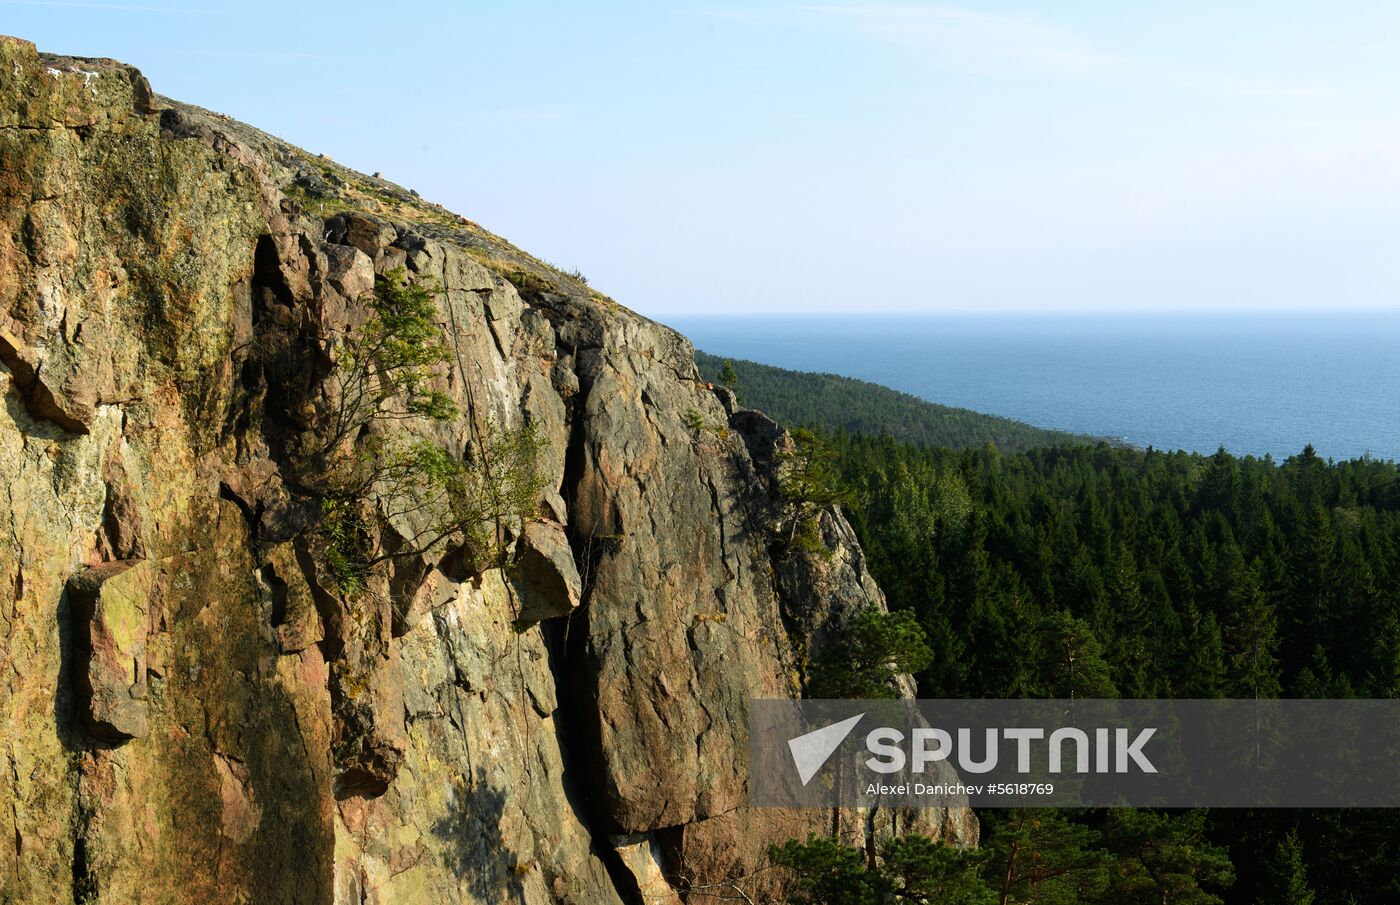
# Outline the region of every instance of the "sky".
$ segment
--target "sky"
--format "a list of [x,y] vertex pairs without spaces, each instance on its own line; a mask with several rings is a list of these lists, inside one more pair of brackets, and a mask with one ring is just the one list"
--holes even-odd
[[204,3],[191,0],[0,0],[0,32],[30,39],[47,51],[122,59],[141,68],[158,92],[231,115],[360,170],[376,172],[456,210],[647,315],[1115,311],[1265,311],[1400,308],[1400,4],[1389,0],[1175,0],[1171,3],[1079,2],[584,2]]

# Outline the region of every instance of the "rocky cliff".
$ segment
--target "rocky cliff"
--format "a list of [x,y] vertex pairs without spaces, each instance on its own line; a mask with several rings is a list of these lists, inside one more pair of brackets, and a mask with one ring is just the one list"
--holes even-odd
[[[688,342],[466,221],[386,181],[361,175],[221,116],[156,97],[138,71],[113,61],[48,57],[21,40],[0,40],[0,581],[0,903],[696,902],[735,894],[731,880],[757,900],[778,882],[762,869],[766,844],[830,826],[830,815],[746,807],[746,709],[749,698],[800,695],[805,661],[860,605],[884,603],[840,514],[821,517],[826,552],[778,553],[773,542],[781,429],[700,380]],[[328,583],[314,540],[322,510],[290,459],[326,399],[325,341],[361,320],[376,276],[398,269],[431,286],[453,362],[434,377],[459,414],[406,428],[458,456],[482,424],[531,425],[544,440],[546,483],[533,518],[503,527],[509,567],[476,569],[447,547],[387,560],[357,594]],[[964,843],[976,840],[976,822],[966,810],[918,814],[917,827]],[[852,838],[904,828],[894,814],[847,813],[840,819]],[[380,512],[375,530],[393,536],[396,515]]]

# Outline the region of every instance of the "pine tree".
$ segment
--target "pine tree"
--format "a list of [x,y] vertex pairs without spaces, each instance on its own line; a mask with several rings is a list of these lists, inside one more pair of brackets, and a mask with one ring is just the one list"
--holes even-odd
[[1115,684],[1126,697],[1135,698],[1149,697],[1152,672],[1150,659],[1149,642],[1153,627],[1149,623],[1137,565],[1126,545],[1120,544],[1109,565],[1107,592],[1114,615],[1113,676]]
[[1105,843],[1115,857],[1109,900],[1118,905],[1157,905],[1168,902],[1178,905],[1220,905],[1223,900],[1213,890],[1226,888],[1234,882],[1234,872],[1226,850],[1206,839],[1206,811],[1198,810],[1179,815],[1143,810],[1118,809],[1110,812],[1105,828]]
[[1215,616],[1209,613],[1202,615],[1192,607],[1186,615],[1187,634],[1184,642],[1180,673],[1178,677],[1176,696],[1188,698],[1218,698],[1223,696],[1225,668],[1221,634]]
[[1375,637],[1372,652],[1373,665],[1369,674],[1370,696],[1382,698],[1400,698],[1400,614],[1392,611],[1384,615],[1374,633]]
[[739,379],[737,374],[731,361],[727,360],[723,362],[720,374],[720,382],[734,393],[736,400],[738,397]]
[[915,616],[909,611],[885,613],[872,606],[862,610],[845,629],[841,643],[830,645],[814,662],[809,681],[809,696],[817,698],[859,698],[866,699],[893,698],[897,696],[896,680],[902,674],[916,673],[927,667],[933,656]]
[[1285,626],[1288,645],[1294,667],[1304,665],[1305,660],[1318,645],[1325,645],[1330,639],[1329,625],[1332,618],[1332,584],[1336,543],[1329,515],[1321,506],[1313,506],[1306,513],[1294,541],[1289,566],[1290,584]]
[[987,816],[986,823],[991,838],[984,844],[987,860],[986,877],[997,893],[998,904],[1033,902],[1039,905],[1072,905],[1096,899],[1108,885],[1108,856],[1096,846],[1100,836],[1096,831],[1070,820],[1059,811],[1047,809],[1025,809]]
[[786,869],[793,877],[788,897],[789,905],[879,905],[882,891],[876,874],[866,870],[866,858],[862,851],[828,838],[812,836],[805,841],[792,840],[769,848],[769,859],[775,866]]
[[1259,900],[1259,905],[1313,905],[1315,894],[1308,883],[1303,850],[1295,829],[1289,832],[1279,844],[1272,860],[1263,895]]
[[792,447],[777,454],[782,467],[779,489],[790,510],[787,518],[786,541],[790,549],[799,548],[817,552],[825,549],[818,534],[818,523],[821,513],[835,506],[851,502],[854,496],[842,481],[834,465],[835,453],[814,431],[799,429],[791,433]]
[[1066,613],[1062,613],[1050,618],[1046,623],[1044,647],[1046,685],[1053,697],[1071,699],[1116,698],[1119,693],[1110,678],[1109,668],[1103,657],[1100,645],[1087,623]]
[[1278,657],[1277,619],[1273,607],[1266,598],[1260,583],[1258,569],[1252,568],[1244,570],[1240,584],[1233,593],[1224,636],[1226,655],[1226,692],[1230,697],[1264,699],[1277,697],[1281,689]]
[[985,856],[976,850],[961,850],[945,843],[935,842],[926,836],[911,834],[888,839],[881,847],[878,870],[881,886],[887,901],[915,905],[990,905],[996,901],[995,895],[981,877],[979,870]]

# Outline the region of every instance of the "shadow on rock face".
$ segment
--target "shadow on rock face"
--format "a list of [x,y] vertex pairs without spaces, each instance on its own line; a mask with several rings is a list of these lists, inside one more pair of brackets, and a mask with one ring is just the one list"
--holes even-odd
[[504,791],[490,784],[483,769],[478,767],[465,789],[456,789],[447,815],[432,826],[433,834],[448,843],[448,867],[459,880],[465,881],[473,896],[484,901],[499,901],[505,891],[521,902],[525,901],[523,878],[534,866],[519,861],[503,840],[501,832],[507,797]]

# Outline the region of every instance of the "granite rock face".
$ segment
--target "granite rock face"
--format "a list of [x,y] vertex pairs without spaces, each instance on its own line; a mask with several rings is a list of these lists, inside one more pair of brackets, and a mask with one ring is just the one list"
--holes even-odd
[[[831,816],[746,808],[746,704],[751,697],[798,696],[806,657],[860,606],[884,603],[840,514],[822,517],[831,556],[777,554],[774,451],[789,441],[780,429],[700,381],[688,342],[444,209],[220,116],[156,97],[140,73],[117,62],[42,56],[27,42],[0,38],[0,519],[0,872],[0,901],[114,903],[694,902],[731,880],[758,898],[773,887],[758,871],[767,843],[829,829]],[[452,347],[452,368],[437,379],[462,415],[413,427],[418,439],[460,451],[476,424],[533,425],[548,444],[538,519],[508,528],[511,568],[474,573],[457,558],[429,553],[392,560],[352,597],[328,584],[313,541],[321,513],[288,458],[325,395],[326,363],[304,352],[363,319],[375,276],[397,268],[439,287],[438,320]],[[913,827],[973,844],[978,826],[967,810],[920,814]],[[839,814],[850,838],[909,829],[892,815]],[[398,514],[381,514],[382,532],[408,531]]]

